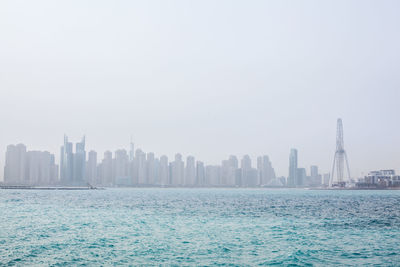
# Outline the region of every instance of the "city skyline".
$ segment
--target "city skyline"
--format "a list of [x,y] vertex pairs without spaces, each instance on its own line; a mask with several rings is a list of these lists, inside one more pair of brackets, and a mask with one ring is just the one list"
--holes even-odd
[[181,153],[176,153],[173,159],[168,159],[167,155],[156,155],[152,152],[147,152],[135,147],[132,138],[128,149],[121,148],[114,151],[105,151],[102,159],[95,150],[85,151],[86,135],[77,143],[70,142],[68,136],[64,135],[64,142],[60,149],[60,160],[58,166],[54,155],[46,151],[30,151],[25,144],[8,145],[6,153],[6,165],[4,169],[5,184],[38,185],[46,186],[50,185],[83,186],[88,184],[96,186],[163,186],[208,187],[304,187],[327,186],[324,179],[326,175],[318,174],[318,166],[311,166],[308,177],[305,168],[297,168],[297,150],[292,148],[289,163],[289,169],[292,169],[292,153],[296,151],[295,162],[295,172],[299,174],[287,183],[286,177],[278,177],[269,156],[265,154],[257,157],[255,161],[247,154],[240,158],[232,154],[226,159],[215,165],[210,165],[190,155],[183,157]]
[[247,187],[302,188],[358,188],[362,189],[385,188],[395,188],[400,186],[400,177],[394,169],[386,169],[374,170],[362,177],[343,177],[344,157],[340,158],[337,154],[344,153],[344,146],[342,121],[338,118],[337,152],[335,153],[333,170],[337,169],[339,175],[321,172],[317,165],[309,165],[309,171],[298,163],[299,159],[298,150],[294,148],[290,150],[288,161],[288,176],[277,176],[272,163],[268,155],[257,156],[255,161],[247,154],[240,158],[235,155],[231,155],[226,159],[215,165],[207,164],[191,155],[183,156],[179,153],[175,154],[174,158],[170,159],[165,155],[157,155],[152,152],[147,152],[135,147],[132,138],[128,150],[123,148],[105,152],[102,159],[95,150],[86,151],[86,135],[77,143],[70,142],[68,136],[64,135],[64,142],[60,149],[60,160],[58,165],[55,160],[55,156],[47,151],[30,151],[25,144],[8,145],[6,152],[6,164],[4,170],[4,185],[9,186],[75,186],[132,187]]
[[[103,161],[108,153],[111,158],[119,153],[126,153],[126,157],[131,162],[137,152],[142,153],[146,155],[150,153],[154,158],[154,152],[143,152],[140,147],[136,148],[134,144],[131,135],[129,145],[113,150],[107,150],[103,152],[99,152],[93,149],[85,150],[85,146],[86,136],[83,136],[81,143],[77,142],[75,150],[83,149],[84,153],[82,156],[86,165],[86,159],[90,160],[90,154],[94,152],[97,160],[99,155],[104,155]],[[298,155],[297,157],[298,150],[295,148],[290,148],[288,175],[280,175],[285,172],[283,170],[279,170],[279,174],[273,174],[277,177],[283,177],[287,178],[287,186],[295,187],[294,181],[296,180],[299,175],[298,169]],[[73,143],[68,143],[68,137],[64,134],[64,145],[61,149],[61,153],[57,154],[47,150],[39,151],[35,150],[31,152],[49,153],[48,154],[52,153],[53,161],[59,162],[59,179],[62,180],[62,170],[61,166],[63,165],[63,150],[67,144],[69,146],[69,153],[72,153]],[[200,162],[207,166],[223,165],[226,160],[222,159],[220,162],[214,163],[204,160]],[[234,155],[241,159],[244,157],[254,158],[257,160],[252,164],[257,165],[259,156],[249,156],[249,154],[244,154],[242,155]],[[179,154],[182,158],[182,153],[177,152],[171,156],[164,154],[159,154],[159,158],[165,157],[170,159],[175,157]],[[360,175],[355,175],[350,178],[359,178],[372,171],[374,171],[371,169]],[[311,164],[309,165],[304,165],[310,168],[315,167],[320,170],[322,169],[315,164]],[[196,158],[193,153],[191,153],[183,156]],[[329,170],[322,170],[321,174],[325,175],[326,173],[330,174]],[[17,147],[20,145],[27,146],[23,143],[16,143],[12,145]],[[392,167],[390,168],[375,168],[378,169],[391,169],[395,170],[397,169]],[[81,177],[83,177],[85,171],[81,169]],[[4,171],[0,176],[4,179]],[[303,171],[301,167],[299,172]],[[310,169],[310,174],[311,176],[312,171]],[[230,158],[232,155],[228,155]],[[295,164],[292,168],[292,164]],[[98,172],[92,170],[92,172]]]

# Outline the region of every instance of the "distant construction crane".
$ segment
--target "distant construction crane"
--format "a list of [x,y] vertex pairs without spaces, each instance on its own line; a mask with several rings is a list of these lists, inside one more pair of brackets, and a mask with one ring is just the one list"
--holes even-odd
[[[332,170],[330,182],[330,187],[335,186],[344,187],[346,183],[344,179],[344,162],[346,162],[347,174],[347,181],[351,180],[350,172],[347,155],[345,150],[344,150],[343,127],[342,120],[339,118],[337,121],[337,126],[336,147],[336,151],[334,155],[333,165]],[[336,171],[336,179],[335,176],[335,169]]]

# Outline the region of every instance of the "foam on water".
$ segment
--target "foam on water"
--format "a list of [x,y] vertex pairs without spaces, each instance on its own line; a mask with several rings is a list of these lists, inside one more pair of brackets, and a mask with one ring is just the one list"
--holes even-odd
[[154,265],[158,264],[175,265],[328,265],[397,265],[400,261],[400,191],[340,191],[233,189],[110,189],[98,191],[54,191],[0,190],[0,265],[100,265]]

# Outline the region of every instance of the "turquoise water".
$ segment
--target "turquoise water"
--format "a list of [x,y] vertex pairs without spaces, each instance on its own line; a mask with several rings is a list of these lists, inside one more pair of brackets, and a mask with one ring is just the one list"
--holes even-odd
[[339,191],[232,189],[108,189],[88,191],[56,191],[0,190],[0,265],[160,265],[291,265],[373,265],[400,266],[400,191]]

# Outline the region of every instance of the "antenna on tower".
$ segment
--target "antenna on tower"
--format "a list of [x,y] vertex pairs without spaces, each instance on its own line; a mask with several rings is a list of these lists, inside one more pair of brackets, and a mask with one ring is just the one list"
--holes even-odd
[[[334,156],[333,164],[330,182],[329,187],[336,186],[344,187],[346,182],[344,179],[344,162],[346,162],[347,174],[347,178],[349,182],[351,178],[347,155],[345,150],[344,149],[343,127],[342,120],[339,118],[337,121],[337,125],[336,146],[336,150]],[[335,177],[335,168],[336,170],[336,180]]]

